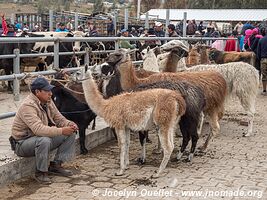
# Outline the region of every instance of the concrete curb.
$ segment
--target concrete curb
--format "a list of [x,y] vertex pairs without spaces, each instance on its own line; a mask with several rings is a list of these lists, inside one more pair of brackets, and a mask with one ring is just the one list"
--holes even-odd
[[[6,185],[7,184],[13,181],[20,179],[24,177],[29,176],[35,172],[35,158],[33,157],[25,158],[19,157],[14,154],[14,160],[12,157],[12,160],[0,166],[0,186]],[[91,131],[87,130],[86,137],[86,146],[88,150],[89,150],[98,146],[114,138],[113,134],[110,128],[108,127],[104,127],[104,128],[96,130],[97,131]],[[80,153],[79,138],[76,138],[76,155],[79,155]],[[53,153],[51,153],[52,157]]]

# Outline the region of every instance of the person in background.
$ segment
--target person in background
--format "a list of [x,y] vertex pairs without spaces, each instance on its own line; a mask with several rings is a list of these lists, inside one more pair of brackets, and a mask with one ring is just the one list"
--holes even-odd
[[70,19],[69,17],[68,22],[66,25],[66,29],[70,30],[68,31],[73,31],[74,29],[73,22],[71,18]]
[[[145,43],[146,46],[150,46],[152,48],[157,47],[155,46],[161,45],[161,41],[159,40],[146,40]],[[147,37],[157,37],[155,33],[155,32],[154,28],[149,28],[147,32],[146,38]]]
[[2,35],[7,36],[16,36],[15,27],[13,24],[8,24],[6,23],[5,14],[1,14],[2,22],[2,27],[3,31]]
[[196,24],[195,25],[193,21],[189,20],[188,23],[187,27],[186,28],[186,34],[189,35],[194,35],[197,29]]
[[252,34],[250,38],[249,39],[250,44],[250,48],[256,55],[255,66],[258,71],[259,69],[259,74],[261,77],[260,61],[258,58],[257,54],[257,50],[258,44],[260,39],[264,37],[260,34],[262,32],[261,30],[260,33],[258,28],[254,28],[252,31]]
[[[48,173],[64,176],[71,176],[73,173],[69,170],[67,170],[62,167],[62,163],[74,157],[75,153],[75,133],[78,129],[77,125],[73,122],[68,120],[62,115],[61,115],[51,98],[53,93],[51,91],[54,86],[50,85],[48,81],[43,77],[38,77],[31,83],[30,88],[31,92],[22,103],[17,112],[12,125],[12,131],[10,139],[11,147],[15,152],[15,154],[21,157],[30,157],[35,156],[36,166],[36,172],[34,178],[39,182],[43,184],[49,184],[52,182],[48,175]],[[49,165],[49,154],[53,149],[57,149],[56,155]]]
[[168,27],[168,37],[178,37],[180,36],[176,33],[175,29],[175,25],[173,24],[169,24]]
[[22,27],[21,23],[20,23],[16,21],[15,22],[15,26],[16,30],[22,30]]
[[65,23],[61,22],[58,24],[58,28],[54,31],[57,32],[69,32],[69,30],[65,27]]
[[[133,49],[137,47],[133,44],[129,44],[131,43],[127,40],[124,40],[120,41],[119,47],[122,48],[129,49]],[[121,30],[121,37],[129,37],[129,33],[127,29],[125,29],[125,28]]]
[[[155,28],[155,33],[156,37],[165,37],[165,32],[163,30],[163,24],[160,22],[155,22],[155,26],[154,30]],[[161,45],[165,43],[165,41],[163,40],[160,41]]]
[[250,48],[250,44],[249,39],[252,34],[253,30],[252,32],[252,29],[247,29],[245,32],[244,44],[243,49],[243,50],[250,51],[251,51]]
[[227,39],[225,46],[224,51],[240,51],[238,46],[236,46],[236,41],[233,39],[236,38],[238,34],[237,31],[234,30],[228,37],[228,41]]
[[251,26],[251,23],[247,21],[243,26],[241,32],[241,34],[245,34],[246,30],[255,28],[253,26],[252,24]]
[[201,34],[202,35],[204,35],[205,32],[204,31],[205,28],[203,24],[203,21],[200,21],[200,22],[197,29]]
[[262,76],[262,80],[263,90],[261,94],[265,96],[267,95],[266,91],[267,79],[267,40],[266,29],[264,28],[261,29],[261,33],[263,37],[263,38],[260,39],[258,44],[257,51],[257,56],[260,61],[261,71]]
[[110,18],[108,19],[107,28],[107,35],[109,36],[113,36],[114,34],[114,24],[112,18]]
[[242,22],[239,22],[239,24],[238,22],[234,28],[235,32],[236,30],[239,36],[240,35],[242,31],[243,26]]

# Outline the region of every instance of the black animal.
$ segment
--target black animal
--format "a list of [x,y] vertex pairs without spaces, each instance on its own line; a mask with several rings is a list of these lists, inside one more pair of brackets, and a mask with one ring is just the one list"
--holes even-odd
[[[9,55],[14,54],[14,49],[18,49],[20,50],[20,54],[30,54],[34,45],[34,43],[6,43],[0,45],[0,55]],[[4,69],[6,75],[8,75],[12,74],[13,70],[13,58],[0,58],[0,69]],[[12,89],[11,81],[9,81],[8,84],[8,90],[11,91]],[[25,37],[26,35],[25,33],[18,37]],[[11,38],[11,37],[4,36],[0,38]],[[13,38],[19,38],[14,36]]]
[[[79,128],[79,134],[80,150],[81,154],[87,154],[88,152],[87,148],[85,146],[85,135],[86,129],[90,124],[93,121],[92,129],[95,129],[95,124],[96,114],[91,110],[87,104],[82,103],[75,98],[67,89],[61,86],[57,86],[52,89],[53,96],[52,97],[55,104],[58,109],[62,114],[64,116],[68,119],[76,123]],[[52,83],[50,84],[54,84],[54,82]]]

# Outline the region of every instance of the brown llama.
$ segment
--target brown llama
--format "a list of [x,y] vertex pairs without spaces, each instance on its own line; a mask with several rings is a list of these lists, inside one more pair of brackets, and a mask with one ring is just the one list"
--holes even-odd
[[[217,72],[209,71],[196,72],[166,73],[157,73],[150,76],[146,78],[140,79],[136,76],[133,66],[132,62],[125,53],[121,54],[120,64],[118,67],[121,77],[121,83],[122,89],[126,91],[134,88],[141,84],[148,84],[160,81],[167,81],[174,82],[187,81],[193,85],[198,86],[204,91],[204,95],[206,99],[206,105],[204,109],[204,114],[209,116],[209,123],[212,130],[201,149],[201,150],[205,151],[212,137],[219,134],[220,127],[218,121],[222,117],[224,109],[224,101],[226,96],[227,90],[226,82],[224,78]],[[174,60],[178,58],[177,54],[174,58]]]
[[185,112],[185,102],[181,94],[171,90],[163,89],[154,89],[138,92],[126,93],[112,97],[108,99],[104,99],[100,93],[95,82],[92,77],[91,70],[86,69],[80,74],[76,74],[78,80],[83,80],[82,84],[86,100],[91,109],[99,116],[104,118],[104,119],[110,126],[115,128],[117,134],[120,151],[120,170],[115,174],[119,176],[123,174],[126,169],[129,161],[130,130],[136,131],[147,130],[154,127],[158,127],[158,133],[163,150],[163,159],[155,177],[158,177],[165,168],[169,160],[174,147],[173,141],[173,137],[176,126],[181,117]]

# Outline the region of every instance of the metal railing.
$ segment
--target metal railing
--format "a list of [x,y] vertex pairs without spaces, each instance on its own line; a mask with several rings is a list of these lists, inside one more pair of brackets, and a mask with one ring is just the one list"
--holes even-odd
[[[0,76],[0,81],[13,80],[13,90],[14,100],[17,101],[19,100],[20,86],[19,81],[27,76],[46,75],[50,75],[55,74],[59,71],[55,70],[35,72],[31,72],[26,74],[20,72],[20,58],[30,57],[45,56],[54,56],[54,69],[59,69],[59,55],[72,55],[74,52],[59,52],[59,42],[88,42],[111,41],[115,41],[115,49],[118,49],[119,42],[124,40],[129,41],[167,40],[167,41],[176,39],[181,40],[192,41],[204,41],[209,45],[209,41],[220,40],[226,41],[230,39],[226,38],[219,38],[197,37],[137,37],[93,37],[89,38],[73,37],[62,37],[50,38],[46,37],[42,38],[38,37],[24,38],[20,37],[14,38],[8,37],[6,38],[0,38],[0,43],[22,43],[45,42],[54,42],[54,52],[44,53],[20,54],[19,49],[14,49],[14,54],[10,55],[0,55],[0,59],[6,58],[13,59],[13,75],[8,75]],[[89,64],[89,53],[101,53],[114,52],[112,51],[90,51],[89,48],[86,48],[85,51],[75,52],[75,54],[85,54],[85,64]],[[8,113],[0,114],[0,119],[5,119],[3,118],[11,117],[15,115],[15,113],[12,112]],[[75,71],[81,68],[68,68],[67,71]],[[141,64],[143,61],[138,61],[133,64]],[[236,40],[237,43],[237,38],[231,38],[231,40]]]

